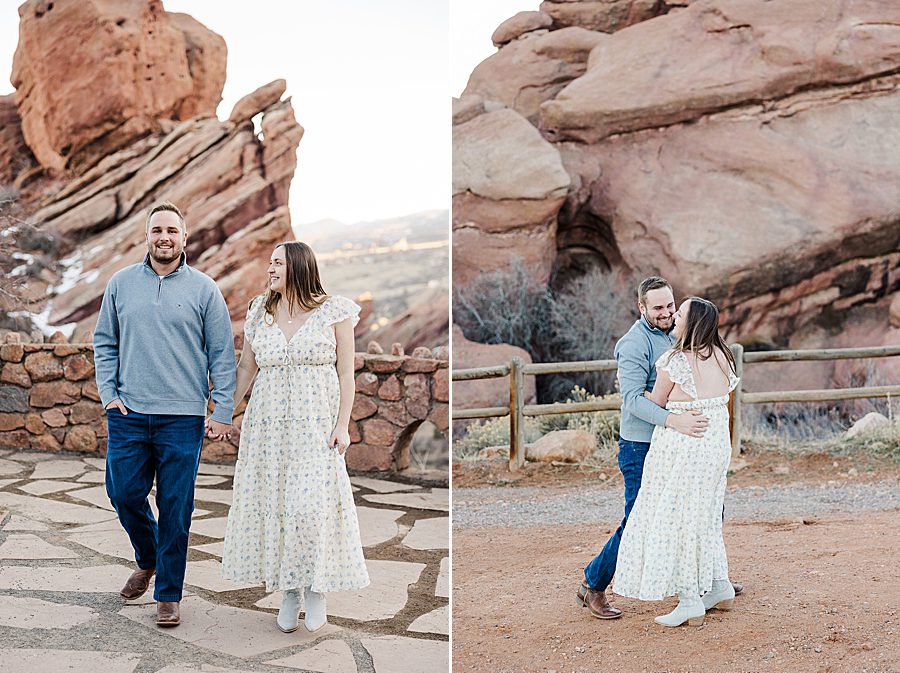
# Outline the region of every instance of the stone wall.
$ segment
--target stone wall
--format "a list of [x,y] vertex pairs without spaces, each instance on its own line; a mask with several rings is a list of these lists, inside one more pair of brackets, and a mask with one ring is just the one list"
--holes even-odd
[[[94,376],[92,344],[68,344],[59,332],[46,343],[21,343],[19,334],[9,333],[0,350],[0,448],[29,449],[52,452],[67,451],[105,456],[107,437],[106,423]],[[361,470],[401,470],[409,465],[409,445],[415,430],[425,421],[430,421],[445,434],[449,424],[449,387],[447,349],[417,348],[410,357],[396,344],[390,354],[376,352],[355,354],[356,392],[350,429],[352,445],[347,454],[347,466]],[[228,442],[205,441],[203,453],[204,460],[232,462],[237,456],[246,398],[236,410],[234,421],[236,431]],[[379,351],[376,343],[369,350]]]

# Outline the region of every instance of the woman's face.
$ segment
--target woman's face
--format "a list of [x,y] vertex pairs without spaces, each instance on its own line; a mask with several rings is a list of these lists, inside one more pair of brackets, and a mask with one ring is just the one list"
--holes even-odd
[[680,306],[674,317],[674,325],[672,331],[673,335],[677,338],[680,338],[684,331],[687,321],[688,314],[690,306],[690,300],[685,300]]
[[284,246],[277,246],[274,250],[271,256],[268,271],[270,282],[270,290],[283,294],[286,287],[286,260]]

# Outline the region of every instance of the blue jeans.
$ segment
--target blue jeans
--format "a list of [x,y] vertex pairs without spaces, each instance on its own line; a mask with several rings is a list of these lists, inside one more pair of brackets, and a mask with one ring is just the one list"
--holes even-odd
[[596,590],[604,590],[609,586],[615,572],[619,546],[624,529],[640,488],[645,460],[650,447],[649,443],[625,440],[619,437],[618,463],[624,479],[625,497],[624,517],[617,529],[609,539],[602,550],[584,570],[585,580],[588,586]]
[[[194,503],[194,488],[204,434],[204,416],[148,415],[129,410],[126,416],[114,408],[107,410],[108,444],[106,467],[106,491],[134,548],[137,565],[142,569],[156,569],[154,598],[158,601],[181,601],[187,555],[189,532]],[[155,520],[147,498],[153,485],[156,476],[156,501],[159,512],[159,523]]]

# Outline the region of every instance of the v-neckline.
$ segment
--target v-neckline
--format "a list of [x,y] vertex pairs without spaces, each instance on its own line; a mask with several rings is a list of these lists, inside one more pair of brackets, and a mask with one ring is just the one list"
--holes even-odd
[[286,345],[289,345],[296,336],[310,321],[313,317],[313,315],[325,302],[327,299],[308,312],[306,319],[293,333],[289,339],[279,324],[278,325],[277,319],[273,322],[278,329]]

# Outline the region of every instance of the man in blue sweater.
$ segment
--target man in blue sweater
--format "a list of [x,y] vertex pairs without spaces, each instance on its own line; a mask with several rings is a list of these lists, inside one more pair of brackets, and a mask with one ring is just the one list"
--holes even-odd
[[625,487],[625,516],[602,550],[584,570],[585,579],[577,591],[579,603],[588,607],[593,616],[602,619],[614,619],[621,616],[621,610],[610,605],[604,592],[614,576],[620,540],[640,487],[644,463],[655,426],[670,427],[688,436],[701,437],[708,426],[708,419],[697,411],[681,414],[672,414],[645,398],[643,392],[652,389],[656,380],[655,362],[675,341],[671,334],[676,309],[672,287],[664,278],[650,277],[641,282],[638,289],[638,306],[641,316],[615,346],[614,354],[618,365],[617,375],[622,399],[618,460]]
[[[184,247],[188,238],[184,219],[177,207],[166,202],[152,207],[145,222],[148,253],[143,262],[119,270],[107,284],[93,338],[97,386],[107,414],[108,442],[106,469],[106,491],[132,544],[138,568],[119,593],[128,601],[146,593],[152,576],[156,574],[157,625],[174,626],[180,623],[179,605],[182,595],[195,486],[211,384],[215,409],[208,424],[211,436],[228,437],[231,428],[236,377],[236,361],[229,314],[221,292],[211,278],[187,265]],[[155,520],[147,499],[155,479],[159,522]]]

